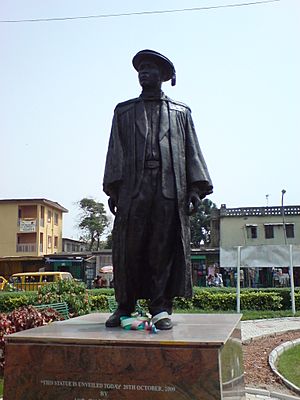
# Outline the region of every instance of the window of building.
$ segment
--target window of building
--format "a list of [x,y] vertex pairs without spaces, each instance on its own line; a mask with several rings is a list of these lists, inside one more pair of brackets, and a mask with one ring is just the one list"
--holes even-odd
[[44,206],[41,206],[40,211],[40,226],[42,226],[43,228],[44,224],[44,220],[45,210]]
[[54,248],[58,248],[58,238],[56,235],[54,238]]
[[59,216],[58,213],[55,212],[54,215],[54,224],[57,225],[58,225]]
[[250,239],[256,239],[257,237],[257,225],[247,225],[246,228],[247,234],[247,238]]
[[294,232],[294,224],[285,224],[286,236],[288,238],[293,238],[295,237]]
[[274,226],[272,225],[264,225],[265,233],[265,238],[268,239],[274,238]]
[[51,222],[52,216],[52,211],[50,210],[48,210],[47,215],[47,221],[50,222]]
[[72,244],[72,251],[74,252],[78,252],[79,250],[79,246],[75,244]]
[[41,231],[40,236],[40,252],[43,252],[43,234]]
[[51,248],[52,246],[52,237],[50,236],[48,236],[48,248]]

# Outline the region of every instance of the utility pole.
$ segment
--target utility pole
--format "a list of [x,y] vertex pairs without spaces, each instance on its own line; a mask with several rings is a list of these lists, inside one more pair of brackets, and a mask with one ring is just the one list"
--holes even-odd
[[282,189],[281,194],[282,192],[281,201],[281,208],[282,214],[283,228],[284,240],[285,246],[287,243],[286,229],[285,222],[285,218],[284,201],[284,195],[286,192],[286,190]]
[[[289,247],[289,274],[290,278],[291,294],[291,298],[292,312],[294,316],[296,312],[295,301],[294,284],[293,263],[293,247],[291,244]],[[286,192],[286,190],[282,189],[281,193],[282,193],[281,202],[282,218],[283,222],[284,242],[286,246],[287,244],[287,240],[286,229],[285,220],[284,199],[284,195]]]

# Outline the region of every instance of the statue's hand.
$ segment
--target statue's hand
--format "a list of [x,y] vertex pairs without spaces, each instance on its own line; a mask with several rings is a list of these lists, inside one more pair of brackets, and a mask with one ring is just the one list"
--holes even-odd
[[188,194],[188,201],[187,205],[188,211],[188,215],[191,215],[197,212],[201,203],[200,198],[198,193],[194,191],[190,191]]
[[112,214],[116,215],[117,209],[117,200],[116,202],[115,198],[111,197],[108,200],[108,204],[109,208],[112,213]]

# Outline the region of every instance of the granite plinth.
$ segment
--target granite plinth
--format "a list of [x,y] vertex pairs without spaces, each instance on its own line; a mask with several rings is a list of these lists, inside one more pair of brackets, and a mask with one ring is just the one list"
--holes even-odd
[[4,400],[98,400],[102,399],[115,400],[187,400],[244,399],[244,392],[240,321],[240,315],[232,314],[223,315],[219,314],[175,314],[172,318],[175,327],[169,331],[160,331],[156,334],[151,334],[147,331],[126,331],[120,328],[105,328],[104,323],[109,314],[92,314],[9,335],[6,339],[6,355]]

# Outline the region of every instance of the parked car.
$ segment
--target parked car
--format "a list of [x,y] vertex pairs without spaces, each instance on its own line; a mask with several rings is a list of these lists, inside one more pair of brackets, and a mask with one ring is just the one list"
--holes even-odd
[[9,278],[9,282],[15,290],[20,290],[31,291],[38,290],[38,287],[62,280],[72,280],[73,278],[72,274],[68,272],[62,272],[56,271],[58,272],[34,272],[18,273],[14,274]]

